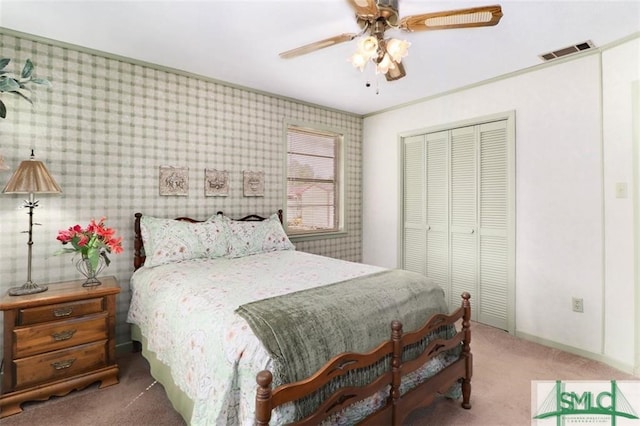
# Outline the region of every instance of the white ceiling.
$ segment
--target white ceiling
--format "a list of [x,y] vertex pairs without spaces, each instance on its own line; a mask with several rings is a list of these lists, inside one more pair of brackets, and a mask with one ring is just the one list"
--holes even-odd
[[342,33],[359,31],[353,12],[346,0],[173,0],[169,1],[139,0],[120,1],[0,0],[0,26],[11,29],[193,73],[250,88],[358,114],[367,114],[540,64],[538,55],[588,40],[601,47],[640,31],[640,1],[521,1],[517,0],[459,1],[399,0],[400,16],[486,5],[501,4],[504,16],[496,27],[406,33],[389,29],[386,35],[408,39],[412,44],[404,61],[407,77],[388,83],[382,75],[376,76],[370,64],[362,73],[346,61],[355,49],[356,41],[347,42],[292,59],[281,59],[277,53]]

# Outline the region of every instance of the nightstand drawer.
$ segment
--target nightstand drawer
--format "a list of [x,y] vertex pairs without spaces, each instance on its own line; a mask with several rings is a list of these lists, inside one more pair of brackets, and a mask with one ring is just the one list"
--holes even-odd
[[41,353],[65,348],[108,338],[108,321],[107,312],[101,314],[62,321],[48,323],[27,327],[19,327],[14,329],[15,340],[15,358],[20,358]]
[[103,302],[103,298],[88,299],[70,302],[30,308],[25,308],[20,310],[17,325],[27,325],[85,315],[100,312],[104,310]]
[[16,389],[34,384],[39,384],[68,377],[106,365],[107,355],[107,340],[102,341],[70,348],[35,356],[14,360],[16,376]]

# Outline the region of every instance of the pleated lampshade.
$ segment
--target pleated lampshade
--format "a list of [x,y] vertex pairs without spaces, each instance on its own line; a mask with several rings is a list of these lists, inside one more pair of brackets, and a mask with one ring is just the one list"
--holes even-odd
[[61,189],[49,172],[43,162],[35,159],[32,151],[31,159],[22,161],[17,169],[5,187],[3,193],[11,194],[14,193],[62,193]]

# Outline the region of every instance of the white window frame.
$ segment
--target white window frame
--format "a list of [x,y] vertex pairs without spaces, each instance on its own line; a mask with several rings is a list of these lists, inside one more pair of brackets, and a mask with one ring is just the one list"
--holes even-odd
[[[286,122],[284,134],[284,171],[284,196],[283,209],[284,227],[289,237],[293,241],[297,241],[321,239],[343,236],[347,234],[345,226],[345,190],[346,186],[345,159],[345,132],[336,129],[314,124],[291,122]],[[336,228],[329,230],[315,231],[306,231],[292,230],[287,223],[288,213],[287,215],[289,186],[288,172],[289,156],[289,133],[293,131],[309,132],[336,138],[337,145],[336,150],[334,177],[335,191],[334,217],[336,222]]]

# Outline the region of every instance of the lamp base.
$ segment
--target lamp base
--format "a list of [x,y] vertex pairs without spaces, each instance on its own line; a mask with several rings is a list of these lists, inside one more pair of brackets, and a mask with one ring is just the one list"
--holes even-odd
[[41,286],[35,283],[31,282],[26,282],[23,286],[19,287],[10,288],[8,292],[9,296],[17,296],[33,294],[43,292],[48,290],[48,286]]

